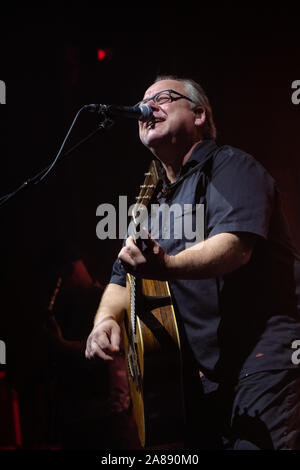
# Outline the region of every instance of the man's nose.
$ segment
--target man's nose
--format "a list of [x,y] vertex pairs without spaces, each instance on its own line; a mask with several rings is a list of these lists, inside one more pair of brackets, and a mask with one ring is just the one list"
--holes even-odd
[[159,105],[152,99],[151,98],[148,102],[147,100],[147,104],[151,107],[151,109],[155,110],[159,109]]

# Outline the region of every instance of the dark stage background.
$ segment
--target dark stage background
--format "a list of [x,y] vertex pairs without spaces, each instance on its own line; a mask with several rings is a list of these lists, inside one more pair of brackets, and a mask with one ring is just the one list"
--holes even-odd
[[[299,197],[300,193],[299,127],[300,107],[292,103],[292,82],[300,78],[300,44],[299,17],[294,8],[262,7],[185,7],[183,2],[149,8],[100,7],[95,9],[87,7],[64,9],[55,7],[7,9],[2,12],[0,36],[0,79],[6,82],[7,104],[0,106],[0,149],[1,153],[0,196],[9,192],[52,161],[76,113],[82,105],[89,103],[133,104],[141,99],[145,90],[159,72],[190,76],[201,83],[210,98],[218,132],[218,143],[239,147],[254,155],[278,181],[293,240],[300,251]],[[136,122],[124,119],[117,121],[112,129],[98,135],[74,152],[73,156],[55,169],[43,183],[13,199],[0,210],[1,244],[1,300],[0,339],[6,342],[7,364],[2,366],[16,388],[30,382],[41,362],[40,347],[36,333],[42,324],[50,293],[56,279],[50,275],[53,256],[66,244],[76,245],[93,278],[104,284],[109,280],[111,265],[120,247],[121,241],[98,240],[96,236],[96,207],[102,203],[117,204],[119,195],[127,195],[129,204],[133,202],[152,155],[139,143]],[[96,115],[82,114],[71,135],[67,149],[97,126]],[[23,442],[33,445],[32,432],[23,425]],[[102,61],[97,60],[98,48],[108,49],[109,57]]]

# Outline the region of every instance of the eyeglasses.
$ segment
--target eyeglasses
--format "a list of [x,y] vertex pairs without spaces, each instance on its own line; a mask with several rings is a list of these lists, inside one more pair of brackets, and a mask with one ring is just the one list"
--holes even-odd
[[190,98],[178,92],[171,89],[167,89],[169,90],[163,90],[159,92],[150,98],[148,98],[144,99],[137,103],[137,106],[144,104],[150,101],[154,101],[156,103],[154,104],[162,105],[168,102],[171,102],[176,101],[180,99],[186,99],[195,104],[198,104]]

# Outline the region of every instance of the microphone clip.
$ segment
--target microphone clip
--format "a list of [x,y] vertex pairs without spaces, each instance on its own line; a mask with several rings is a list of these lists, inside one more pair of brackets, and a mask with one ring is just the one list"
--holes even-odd
[[108,113],[107,106],[108,105],[96,104],[88,104],[83,107],[83,109],[88,111],[90,112],[97,113],[97,115],[100,119],[99,129],[100,128],[107,129],[111,128],[114,124],[115,123],[114,121]]
[[88,110],[90,112],[94,112],[98,113],[98,114],[107,112],[108,110],[108,106],[103,104],[88,104],[84,106],[84,109]]

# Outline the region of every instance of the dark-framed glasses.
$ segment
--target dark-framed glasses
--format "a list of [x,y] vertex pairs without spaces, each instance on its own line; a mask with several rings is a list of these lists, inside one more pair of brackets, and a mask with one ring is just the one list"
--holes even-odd
[[180,99],[185,99],[195,104],[197,104],[195,101],[188,97],[174,90],[170,89],[166,90],[163,90],[157,93],[153,96],[149,98],[144,99],[137,103],[138,106],[144,104],[148,103],[150,101],[155,101],[153,102],[159,105],[162,105],[166,103],[176,101]]

